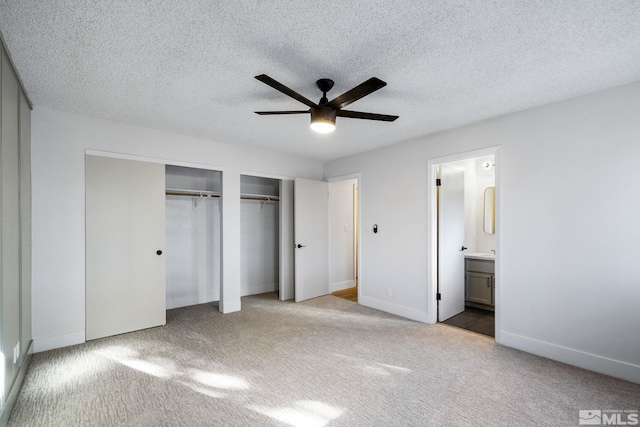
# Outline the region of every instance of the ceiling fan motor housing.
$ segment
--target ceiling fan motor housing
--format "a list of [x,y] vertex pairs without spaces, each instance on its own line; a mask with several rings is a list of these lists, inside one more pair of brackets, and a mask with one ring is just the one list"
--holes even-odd
[[313,123],[321,121],[335,123],[336,119],[336,111],[334,108],[327,106],[319,106],[310,108],[311,116],[311,122]]

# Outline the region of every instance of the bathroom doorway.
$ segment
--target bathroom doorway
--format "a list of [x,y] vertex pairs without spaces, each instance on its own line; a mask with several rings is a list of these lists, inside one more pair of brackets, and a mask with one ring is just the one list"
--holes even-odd
[[431,193],[431,227],[433,235],[430,247],[434,249],[430,267],[430,284],[433,290],[433,321],[442,323],[490,336],[495,336],[498,293],[496,277],[496,247],[498,243],[495,199],[497,192],[497,149],[492,149],[429,160],[429,170],[434,189]]

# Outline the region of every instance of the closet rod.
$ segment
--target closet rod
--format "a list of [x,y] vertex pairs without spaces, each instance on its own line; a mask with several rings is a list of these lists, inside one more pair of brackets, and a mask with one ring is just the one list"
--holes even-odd
[[256,194],[241,194],[241,199],[246,200],[270,201],[280,201],[279,196],[260,195]]
[[209,195],[220,196],[220,191],[204,190],[191,189],[171,188],[165,188],[165,191],[168,192],[184,194],[196,194],[201,195],[199,194]]
[[182,196],[189,197],[210,198],[219,198],[220,196],[221,195],[211,193],[209,192],[181,192],[171,191],[167,191],[164,193],[168,196]]

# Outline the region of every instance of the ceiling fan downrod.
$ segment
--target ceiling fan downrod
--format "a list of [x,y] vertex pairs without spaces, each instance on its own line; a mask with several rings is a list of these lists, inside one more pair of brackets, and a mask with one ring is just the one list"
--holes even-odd
[[326,96],[326,93],[330,91],[334,85],[334,81],[330,79],[326,78],[323,78],[316,81],[316,85],[321,92],[323,93],[323,95],[319,103],[319,105],[323,105],[328,103],[328,100]]

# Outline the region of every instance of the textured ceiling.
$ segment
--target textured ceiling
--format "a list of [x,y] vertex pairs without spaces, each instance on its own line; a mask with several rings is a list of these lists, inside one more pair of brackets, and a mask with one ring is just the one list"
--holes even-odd
[[[458,1],[372,0],[364,2],[346,1],[195,1],[0,0],[0,29],[34,105],[140,125],[235,144],[246,144],[327,160],[391,144],[495,116],[615,86],[640,80],[640,0]],[[252,111],[302,109],[306,107],[252,78],[263,72],[316,102],[322,96],[313,83],[324,76],[336,81],[329,100],[375,75],[389,85],[351,105],[349,109],[401,116],[394,123],[338,118],[336,132],[323,136],[311,132],[307,115],[259,116]]]

